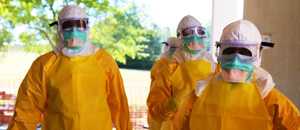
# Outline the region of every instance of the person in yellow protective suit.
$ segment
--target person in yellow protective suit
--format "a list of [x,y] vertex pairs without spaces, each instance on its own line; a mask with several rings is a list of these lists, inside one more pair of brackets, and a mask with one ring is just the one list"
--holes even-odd
[[[178,39],[182,45],[175,52],[172,56],[171,64],[166,61],[162,59],[156,62],[151,71],[152,82],[151,83],[151,89],[147,101],[149,116],[150,120],[148,120],[150,125],[150,130],[187,130],[189,126],[188,120],[189,118],[191,108],[193,104],[195,98],[194,89],[181,87],[180,81],[185,80],[191,81],[191,83],[195,83],[196,81],[206,77],[211,73],[213,69],[213,65],[209,61],[205,59],[208,55],[209,44],[207,41],[207,32],[205,32],[205,28],[201,26],[200,22],[193,17],[194,16],[186,15],[180,22],[177,29]],[[195,69],[198,72],[194,72]]]
[[291,101],[277,90],[270,74],[262,68],[260,66],[261,52],[260,54],[261,36],[255,25],[249,21],[245,20],[238,20],[226,26],[223,31],[219,45],[220,46],[218,58],[219,65],[217,70],[211,78],[202,81],[202,84],[197,84],[196,88],[201,91],[197,91],[197,98],[192,109],[190,121],[190,126],[191,130],[300,130],[300,115],[299,111]]
[[[171,37],[169,38],[168,38],[167,42],[163,42],[164,46],[160,57],[154,64],[151,70],[151,80],[150,91],[147,102],[148,102],[149,108],[150,108],[155,104],[159,103],[168,97],[170,93],[171,89],[169,78],[176,68],[177,68],[178,64],[174,58],[173,56],[176,50],[178,50],[181,46],[181,44],[179,40],[175,37]],[[155,111],[152,111],[148,113],[148,120],[149,128],[152,130],[157,130],[170,129],[171,125],[169,124],[171,124],[169,120],[162,120],[158,118],[152,116],[160,114]],[[167,113],[162,113],[165,114]]]
[[59,14],[58,21],[58,33],[60,41],[54,50],[41,56],[34,61],[19,89],[13,119],[10,124],[8,130],[35,130],[37,125],[42,123],[42,130],[112,130],[113,126],[118,130],[131,130],[131,125],[129,119],[129,113],[127,99],[124,89],[123,82],[117,65],[111,56],[105,50],[98,48],[90,43],[88,39],[88,20],[84,10],[77,6],[70,5],[64,7]]

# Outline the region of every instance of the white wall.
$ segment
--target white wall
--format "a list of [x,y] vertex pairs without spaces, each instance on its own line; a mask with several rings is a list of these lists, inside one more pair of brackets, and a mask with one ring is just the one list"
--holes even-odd
[[275,44],[275,47],[264,52],[262,63],[263,67],[269,71],[274,79],[277,87],[296,104],[300,107],[300,74],[300,12],[300,0],[245,0],[245,18],[255,23],[261,32],[262,33],[271,35],[272,40]]
[[219,41],[223,28],[228,24],[236,20],[242,19],[243,18],[244,0],[213,0],[212,23],[212,41],[214,45],[215,41]]

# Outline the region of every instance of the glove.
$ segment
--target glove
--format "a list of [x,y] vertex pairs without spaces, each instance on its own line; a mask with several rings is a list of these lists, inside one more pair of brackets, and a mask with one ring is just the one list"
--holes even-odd
[[191,86],[186,86],[182,88],[176,88],[176,86],[173,90],[174,93],[173,94],[174,101],[175,101],[177,106],[181,106],[184,102],[188,100],[191,95],[194,94],[194,88]]
[[275,84],[273,80],[271,75],[267,71],[260,67],[255,67],[254,72],[254,73],[256,80],[256,85],[258,86],[260,93],[263,99],[264,98],[265,98],[273,88],[274,88]]
[[180,48],[176,50],[173,55],[173,58],[176,63],[180,64],[186,61],[187,60],[184,55],[184,53],[182,49],[183,48]]
[[183,103],[187,100],[188,100],[189,96],[191,92],[185,93],[188,91],[183,91],[185,92],[174,92],[177,94],[173,94],[169,99],[164,105],[164,107],[166,110],[165,115],[166,119],[169,119],[173,117],[175,113],[173,113],[177,111],[179,107],[181,107]]

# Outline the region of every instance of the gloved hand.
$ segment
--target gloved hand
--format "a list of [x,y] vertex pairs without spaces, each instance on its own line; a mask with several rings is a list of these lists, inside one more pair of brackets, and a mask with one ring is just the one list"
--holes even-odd
[[173,90],[173,97],[175,101],[177,106],[180,106],[192,96],[193,93],[194,95],[194,91],[195,87],[187,85],[188,86],[181,87],[183,88],[178,87],[174,87]]
[[172,96],[168,101],[166,104],[166,106],[164,107],[168,108],[166,109],[172,112],[175,112],[177,110],[177,106],[178,106],[175,98]]
[[187,60],[184,55],[184,50],[183,52],[182,48],[177,49],[174,53],[173,56],[174,61],[178,63],[179,64],[180,64],[186,61]]
[[173,93],[172,95],[167,102],[166,102],[164,107],[167,109],[168,113],[165,114],[169,117],[171,117],[175,114],[172,112],[176,112],[178,108],[182,106],[184,102],[188,100],[190,97],[192,93],[193,95],[193,90],[188,88],[183,89],[183,88],[181,89],[173,88]]
[[255,67],[254,71],[254,75],[256,79],[256,83],[259,89],[260,93],[263,99],[264,98],[265,98],[273,88],[274,88],[275,84],[273,80],[271,75],[267,71],[260,67]]

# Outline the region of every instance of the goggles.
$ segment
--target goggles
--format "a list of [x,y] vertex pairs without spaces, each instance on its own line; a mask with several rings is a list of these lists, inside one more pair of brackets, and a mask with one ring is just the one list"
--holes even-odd
[[62,22],[61,27],[63,31],[69,31],[74,28],[78,28],[82,30],[83,31],[85,31],[87,28],[88,23],[88,19],[79,19],[75,20],[67,20]]
[[236,54],[240,54],[240,55],[252,57],[252,52],[249,50],[245,48],[233,47],[229,47],[227,48],[222,51],[222,55],[227,55]]
[[236,57],[241,63],[252,64],[256,59],[256,58],[243,55],[239,54],[232,54],[228,55],[223,55],[218,58],[218,60],[221,64],[233,61]]
[[245,56],[256,58],[257,58],[259,54],[258,55],[259,47],[258,49],[258,44],[248,43],[244,41],[227,41],[223,42],[217,42],[217,47],[218,55],[224,55],[239,54]]
[[207,36],[207,32],[206,34],[205,28],[204,28],[200,26],[194,26],[196,27],[191,27],[184,29],[176,35],[179,37],[180,36],[184,37],[193,35],[197,35],[203,38],[206,38]]

